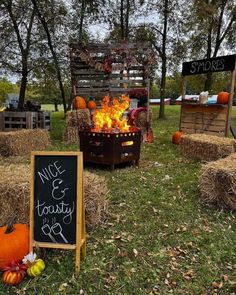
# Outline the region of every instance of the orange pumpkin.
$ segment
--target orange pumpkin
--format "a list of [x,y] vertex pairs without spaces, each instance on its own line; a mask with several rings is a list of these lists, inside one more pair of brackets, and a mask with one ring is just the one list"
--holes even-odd
[[87,107],[91,110],[97,109],[95,108],[97,107],[95,101],[91,100],[90,100],[87,105]]
[[224,91],[220,92],[219,91],[217,98],[217,103],[220,104],[226,104],[228,103],[230,94],[227,92],[222,92]]
[[173,133],[172,138],[172,142],[173,144],[177,144],[178,145],[180,141],[180,139],[183,133],[182,131],[177,131]]
[[24,264],[19,262],[20,261],[12,261],[10,265],[6,267],[4,267],[4,272],[2,276],[2,279],[3,283],[10,285],[16,285],[20,283],[23,279],[25,277],[28,266]]
[[88,106],[86,106],[86,102],[84,98],[79,96],[76,96],[74,100],[74,108],[77,109],[84,109]]
[[6,266],[14,260],[21,260],[24,256],[28,254],[29,250],[29,227],[25,224],[15,224],[13,225],[12,223],[6,226],[0,227],[0,269],[4,268]]

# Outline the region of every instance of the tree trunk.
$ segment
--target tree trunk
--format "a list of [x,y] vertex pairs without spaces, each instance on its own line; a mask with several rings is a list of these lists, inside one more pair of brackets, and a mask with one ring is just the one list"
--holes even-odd
[[164,109],[165,103],[165,98],[166,76],[166,57],[163,56],[162,63],[162,70],[161,77],[160,94],[160,105],[159,114],[159,118],[162,119],[165,117]]
[[125,19],[125,36],[124,34],[125,39],[128,39],[129,33],[129,22],[130,6],[130,0],[125,1],[127,2],[126,12]]
[[121,36],[122,41],[125,37],[125,33],[124,20],[124,0],[121,0],[120,13],[120,22]]
[[56,112],[60,111],[58,109],[58,102],[56,101],[54,101],[54,105],[55,111]]
[[24,105],[25,95],[27,84],[27,79],[28,73],[27,69],[23,69],[22,72],[22,76],[21,80],[19,96],[18,109],[21,110],[23,109]]
[[62,80],[61,72],[57,56],[56,52],[54,49],[51,37],[51,35],[48,28],[47,23],[44,17],[41,13],[37,4],[37,1],[35,0],[31,0],[34,6],[39,19],[40,20],[43,27],[47,36],[48,45],[50,49],[55,65],[57,76],[58,81],[61,94],[62,101],[63,103],[64,112],[65,114],[67,110],[66,101],[63,83]]
[[166,78],[166,63],[167,59],[166,54],[166,47],[167,35],[168,17],[168,0],[165,0],[164,7],[164,24],[162,38],[162,59],[161,82],[160,97],[160,101],[159,118],[162,119],[165,117],[164,111],[165,97]]
[[83,38],[83,25],[85,13],[85,9],[86,5],[85,0],[82,1],[81,12],[80,17],[79,32],[79,41],[81,42]]

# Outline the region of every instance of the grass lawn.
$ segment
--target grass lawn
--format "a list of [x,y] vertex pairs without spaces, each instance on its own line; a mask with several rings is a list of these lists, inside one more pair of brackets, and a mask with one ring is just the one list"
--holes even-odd
[[[166,106],[166,120],[157,120],[157,107],[153,107],[154,113],[153,125],[155,136],[154,143],[142,146],[140,168],[134,168],[130,166],[120,167],[113,172],[104,168],[100,169],[93,167],[85,168],[92,172],[105,176],[110,190],[109,197],[109,208],[110,214],[105,222],[88,234],[87,255],[82,261],[80,274],[74,274],[75,255],[74,251],[46,250],[45,260],[47,266],[43,275],[31,280],[27,278],[17,287],[7,287],[0,284],[0,294],[35,294],[39,295],[70,294],[138,294],[173,294],[177,295],[192,294],[236,294],[236,252],[235,215],[230,212],[225,212],[202,204],[199,197],[198,179],[201,162],[183,158],[176,147],[171,142],[171,134],[178,129],[180,106]],[[75,145],[66,145],[61,142],[64,121],[62,112],[53,112],[53,150],[75,150],[79,148]],[[234,118],[236,112],[234,107]]]

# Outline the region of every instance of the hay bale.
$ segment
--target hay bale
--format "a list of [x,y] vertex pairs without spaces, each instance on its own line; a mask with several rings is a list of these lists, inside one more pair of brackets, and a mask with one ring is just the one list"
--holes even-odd
[[[22,164],[15,165],[4,165],[0,166],[0,206],[1,210],[0,217],[0,225],[5,224],[14,213],[17,217],[17,222],[29,223],[29,204],[30,186],[29,182],[30,174],[28,165]],[[84,192],[86,225],[88,229],[91,229],[98,225],[104,218],[106,216],[108,207],[107,206],[108,203],[106,198],[108,191],[105,179],[104,178],[89,172],[84,172]]]
[[0,132],[0,155],[5,157],[14,156],[21,156],[29,154],[33,150],[43,150],[50,146],[50,135],[48,131],[43,129],[31,129],[23,130],[5,132]]
[[0,217],[0,225],[5,224],[14,213],[18,218],[18,222],[28,223],[29,219],[29,166],[24,164],[20,164],[16,165],[14,164],[8,165],[0,166],[0,206],[1,210]]
[[233,139],[211,135],[203,134],[191,134],[187,135],[182,135],[180,141],[179,146],[181,153],[185,156],[189,158],[198,159],[206,161],[213,161],[218,159],[223,158],[235,152],[236,145],[236,141]]
[[203,166],[201,171],[200,182],[200,188],[201,196],[204,202],[208,203],[212,203],[217,205],[222,208],[223,207],[235,211],[236,209],[236,153],[235,153],[223,159],[208,163]]
[[83,127],[89,127],[91,124],[91,118],[89,109],[81,109],[79,110],[73,110],[69,112],[66,113],[66,126],[69,127],[76,127],[80,128]]
[[79,128],[77,127],[71,127],[67,126],[64,131],[63,138],[64,141],[68,143],[78,143],[79,141]]
[[108,194],[108,190],[105,178],[97,175],[96,174],[85,171],[84,174],[84,188],[85,204],[85,208],[86,224],[88,228],[92,228],[99,224],[101,220],[103,220],[106,215],[108,211],[108,202],[106,199],[106,195]]

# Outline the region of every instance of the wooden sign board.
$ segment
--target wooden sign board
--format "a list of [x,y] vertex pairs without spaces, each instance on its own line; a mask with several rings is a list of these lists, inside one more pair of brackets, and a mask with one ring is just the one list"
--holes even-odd
[[227,56],[223,56],[201,60],[197,60],[183,63],[182,71],[182,75],[184,76],[189,75],[203,74],[211,72],[234,71],[235,67],[236,59],[236,55],[229,55]]
[[83,197],[83,161],[81,152],[31,152],[31,180],[30,203],[30,252],[35,247],[40,247],[66,249],[76,249],[76,270],[79,271],[80,267],[80,249],[85,256],[86,249],[84,204]]

